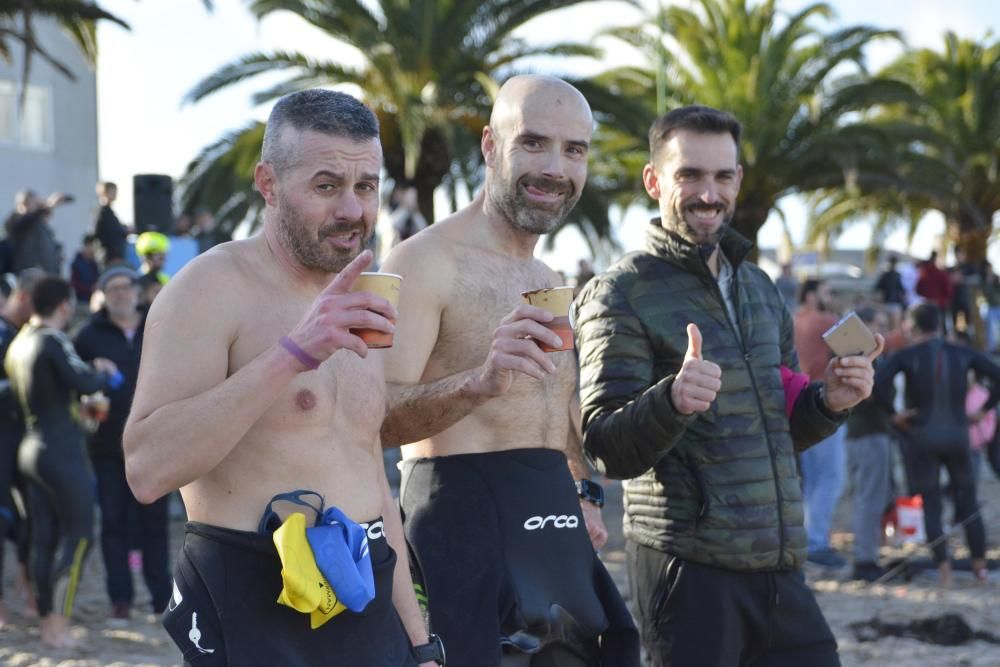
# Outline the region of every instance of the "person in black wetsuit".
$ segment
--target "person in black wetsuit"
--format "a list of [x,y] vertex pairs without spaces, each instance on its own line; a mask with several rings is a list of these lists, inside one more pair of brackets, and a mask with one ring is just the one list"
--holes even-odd
[[[27,529],[25,517],[20,514],[13,495],[21,491],[17,478],[17,451],[24,432],[23,422],[4,369],[0,362],[0,628],[7,622],[7,613],[2,591],[4,551],[1,540],[9,538],[17,544],[18,559],[25,571],[22,575],[22,580],[27,588],[26,564],[27,560]],[[0,361],[5,357],[10,344],[21,327],[26,323],[33,313],[31,293],[36,283],[46,275],[39,269],[27,269],[19,276],[0,313]],[[29,592],[27,607],[34,609],[35,603]]]
[[[77,642],[70,633],[68,622],[84,562],[92,542],[95,503],[93,478],[83,447],[83,435],[73,414],[77,396],[111,388],[119,376],[115,365],[107,359],[94,359],[94,368],[81,361],[63,330],[71,319],[75,306],[70,285],[62,278],[46,277],[38,282],[31,295],[35,313],[11,343],[4,363],[12,390],[24,416],[26,432],[18,450],[18,468],[25,480],[30,531],[30,577],[37,596],[43,642],[58,647],[72,647]],[[62,549],[57,558],[56,553],[61,541]],[[59,607],[52,605],[57,595]]]
[[[939,334],[941,311],[930,304],[920,304],[909,312],[907,321],[912,344],[889,357],[875,375],[875,397],[885,410],[892,412],[894,405],[893,379],[901,372],[906,379],[905,410],[893,415],[892,420],[900,432],[900,443],[911,495],[922,495],[926,534],[939,574],[939,583],[946,587],[952,583],[952,570],[947,541],[939,541],[943,534],[940,472],[942,467],[947,469],[951,494],[955,504],[954,523],[964,523],[973,574],[983,583],[988,579],[985,526],[979,511],[969,438],[969,421],[979,421],[1000,402],[1000,368],[983,354],[971,348],[950,343]],[[970,369],[979,379],[989,379],[991,388],[989,398],[977,415],[967,416],[965,406]]]

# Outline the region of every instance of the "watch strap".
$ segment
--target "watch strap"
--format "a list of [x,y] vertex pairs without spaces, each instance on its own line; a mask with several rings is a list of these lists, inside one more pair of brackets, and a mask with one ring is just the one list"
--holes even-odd
[[412,647],[411,652],[413,657],[418,664],[432,661],[439,665],[445,665],[445,655],[443,643],[438,635],[431,634],[428,643]]

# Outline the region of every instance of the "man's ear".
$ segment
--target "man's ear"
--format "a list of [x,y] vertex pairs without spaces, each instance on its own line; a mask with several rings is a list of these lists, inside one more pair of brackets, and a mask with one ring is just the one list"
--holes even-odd
[[642,178],[647,194],[654,200],[659,200],[661,196],[661,190],[658,175],[655,168],[650,162],[643,167]]
[[495,163],[495,158],[497,147],[496,137],[489,126],[484,126],[481,141],[481,149],[487,168],[493,168]]
[[275,190],[276,182],[276,175],[272,165],[265,162],[258,162],[255,168],[254,175],[255,186],[262,196],[268,206],[276,206],[276,194]]

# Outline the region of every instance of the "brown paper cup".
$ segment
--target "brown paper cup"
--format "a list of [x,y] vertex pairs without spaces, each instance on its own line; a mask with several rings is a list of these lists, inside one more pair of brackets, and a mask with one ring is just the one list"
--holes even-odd
[[[357,292],[362,291],[369,292],[386,299],[394,306],[398,307],[400,287],[402,279],[399,275],[387,273],[363,272],[355,281],[352,287],[352,291]],[[351,329],[352,333],[364,340],[370,349],[390,348],[393,344],[393,334],[371,329]]]
[[550,311],[554,316],[554,320],[542,324],[558,335],[562,341],[562,346],[554,348],[538,340],[541,351],[550,352],[570,350],[574,348],[574,339],[572,327],[569,316],[569,311],[574,295],[574,287],[563,286],[522,292],[522,297],[526,303]]

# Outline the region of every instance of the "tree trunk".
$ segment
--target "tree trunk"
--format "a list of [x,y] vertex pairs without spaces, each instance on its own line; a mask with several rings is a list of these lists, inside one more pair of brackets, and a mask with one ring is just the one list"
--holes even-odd
[[747,258],[756,263],[759,258],[759,249],[757,245],[757,233],[766,221],[771,209],[770,206],[761,206],[749,203],[737,204],[732,224],[735,230],[755,244]]
[[[949,240],[964,254],[966,261],[980,267],[986,259],[986,255],[991,229],[972,224],[968,220],[958,219],[949,219],[947,226]],[[967,330],[976,349],[985,350],[987,339],[985,325],[979,313],[978,301],[981,295],[981,285],[977,283],[968,286],[970,306],[970,320],[967,324]]]
[[422,139],[421,153],[414,178],[407,179],[405,173],[405,157],[401,143],[396,135],[389,135],[389,130],[382,137],[385,170],[397,186],[408,184],[416,188],[420,212],[431,225],[435,221],[434,192],[441,184],[445,175],[449,172],[452,160],[451,149],[444,134],[435,128],[430,128],[425,133]]
[[986,258],[988,243],[992,232],[992,228],[984,228],[968,220],[961,218],[949,219],[947,227],[949,239],[956,247],[962,250],[968,261],[980,265]]

